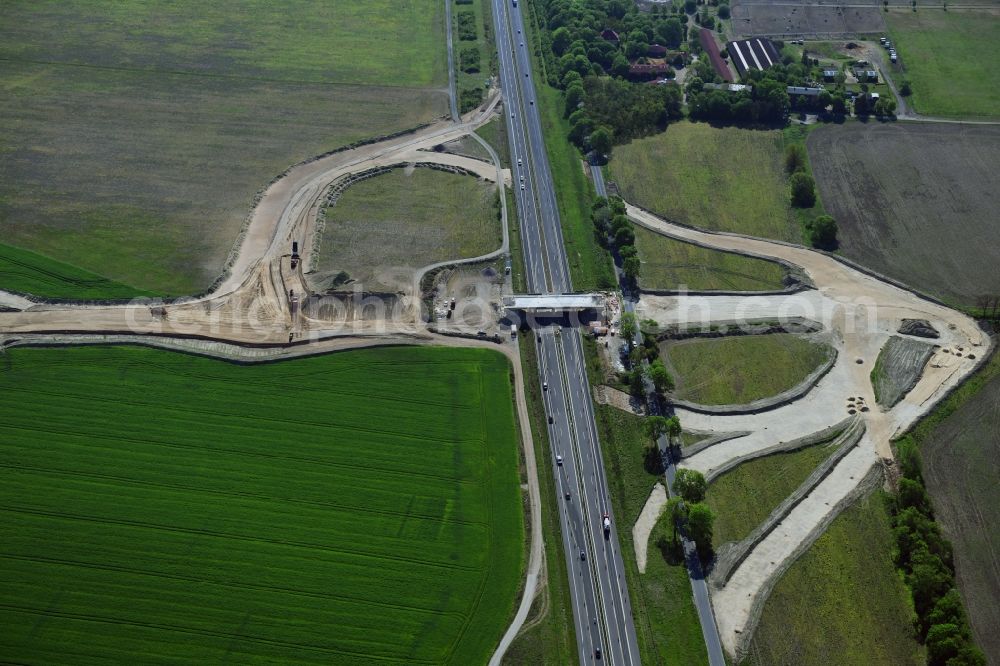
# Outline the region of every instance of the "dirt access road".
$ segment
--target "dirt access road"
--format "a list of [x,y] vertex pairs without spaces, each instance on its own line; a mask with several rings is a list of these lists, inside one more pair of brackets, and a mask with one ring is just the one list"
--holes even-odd
[[[627,205],[628,217],[652,231],[701,246],[786,262],[800,268],[817,288],[793,294],[752,296],[643,296],[637,308],[638,317],[655,319],[659,324],[709,326],[715,323],[799,317],[822,325],[827,341],[839,351],[836,363],[812,389],[800,397],[755,414],[707,414],[680,408],[676,410],[685,428],[714,433],[743,431],[747,434],[715,444],[685,459],[681,466],[699,470],[710,479],[747,460],[787,447],[843,422],[853,408],[865,429],[858,442],[758,539],[746,543],[747,553],[722,580],[713,580],[712,599],[723,645],[736,658],[743,654],[770,589],[783,572],[814,541],[843,508],[879,478],[879,460],[892,464],[891,438],[914,423],[974,370],[988,354],[991,340],[971,318],[855,268],[825,254],[794,245],[724,233],[711,233],[671,224],[635,206]],[[870,374],[880,350],[905,319],[927,319],[940,333],[936,349],[913,389],[889,411],[876,407]],[[870,410],[854,409],[862,398]]]
[[[490,120],[500,98],[496,95],[484,108],[468,114],[460,123],[440,122],[415,133],[337,153],[294,166],[267,188],[251,215],[224,278],[213,291],[203,297],[185,299],[157,308],[144,303],[104,306],[68,304],[27,304],[9,294],[2,302],[25,308],[21,311],[0,313],[0,333],[88,332],[135,333],[205,338],[241,343],[274,344],[302,338],[319,339],[337,335],[392,334],[414,335],[422,330],[412,293],[389,304],[374,302],[330,302],[307,308],[308,291],[301,270],[309,262],[317,211],[330,184],[354,172],[396,164],[422,162],[461,167],[487,180],[510,179],[509,172],[490,163],[463,156],[433,152],[433,146],[465,136]],[[293,271],[290,261],[291,244],[298,239],[302,259]],[[289,295],[299,297],[295,304]]]
[[[463,156],[434,152],[433,147],[471,134],[491,119],[501,98],[498,93],[483,106],[455,122],[443,121],[414,133],[329,155],[294,166],[269,185],[253,210],[222,279],[209,294],[160,306],[142,302],[109,306],[74,304],[40,305],[22,297],[0,291],[0,304],[15,311],[0,313],[0,353],[6,345],[139,344],[245,362],[274,360],[386,344],[426,344],[486,348],[501,352],[511,360],[514,391],[524,457],[531,530],[525,586],[518,612],[493,658],[497,662],[525,620],[544,575],[538,480],[518,346],[437,335],[429,331],[412,302],[419,294],[406,294],[388,305],[373,298],[370,303],[319,299],[315,307],[305,307],[309,296],[301,266],[309,264],[317,211],[330,184],[353,173],[395,164],[420,162],[456,166],[499,184],[510,183],[510,171],[502,168],[494,150],[484,144],[494,164]],[[508,251],[509,243],[503,187],[503,246],[491,255]],[[290,265],[291,241],[299,241],[301,260],[295,269]]]

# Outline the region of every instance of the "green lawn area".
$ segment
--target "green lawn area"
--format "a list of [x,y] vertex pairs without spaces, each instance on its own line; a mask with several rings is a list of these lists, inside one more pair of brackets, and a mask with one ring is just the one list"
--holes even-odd
[[253,663],[485,663],[510,620],[523,569],[524,532],[518,470],[518,450],[508,361],[497,353],[455,348],[382,348],[249,367],[143,348],[8,349],[0,366],[0,452],[0,541],[1,651],[5,661],[22,663],[179,661]]
[[444,4],[436,0],[315,3],[299,0],[278,4],[258,0],[205,3],[182,0],[173,3],[43,2],[13,1],[0,6],[0,152],[0,234],[4,241],[142,290],[175,296],[202,291],[219,275],[257,191],[294,162],[367,138],[410,128],[446,113],[447,62],[444,44]]
[[98,275],[26,250],[0,243],[0,285],[7,290],[23,293],[29,293],[40,297],[82,300],[93,299],[127,299],[139,296],[148,296],[152,294],[109,280]]
[[918,11],[893,11],[886,15],[890,36],[898,52],[904,72],[895,75],[897,82],[908,79],[914,94],[907,100],[918,113],[950,117],[1000,117],[1000,74],[991,59],[983,55],[993,52],[1000,37],[1000,17],[994,8],[982,11],[929,8],[922,8]]
[[333,206],[327,207],[325,229],[322,234],[317,273],[310,275],[310,280],[319,288],[342,269],[368,289],[392,288],[396,285],[378,284],[376,274],[387,269],[414,269],[441,261],[479,256],[499,249],[503,241],[497,205],[496,186],[472,176],[454,174],[427,167],[394,169],[390,172],[360,181],[347,188]]
[[794,334],[780,334],[735,336],[716,338],[699,338],[661,343],[661,353],[676,382],[675,397],[685,400],[708,405],[743,404],[775,395],[796,386],[825,361],[831,351],[827,346],[815,343]]
[[607,469],[609,489],[627,576],[642,662],[648,663],[696,665],[708,663],[699,621],[692,599],[692,592],[685,565],[668,563],[655,545],[657,534],[651,534],[646,573],[640,575],[636,566],[631,528],[641,511],[654,484],[664,478],[660,475],[651,473],[644,464],[645,448],[653,443],[642,432],[642,418],[605,405],[600,405],[595,408],[602,451]]
[[891,557],[894,543],[883,493],[877,492],[840,515],[816,542],[780,579],[765,604],[762,617],[752,642],[748,663],[760,666],[824,666],[828,664],[855,664],[896,666],[925,664],[923,650],[913,636],[909,592],[897,575]]
[[640,276],[640,287],[647,289],[659,289],[676,290],[682,287],[691,290],[716,290],[755,291],[778,290],[783,288],[782,279],[787,272],[780,264],[773,262],[705,248],[666,237],[635,224],[636,245],[642,264]]
[[706,229],[728,231],[800,243],[801,234],[791,207],[783,163],[785,140],[780,130],[750,130],[730,127],[716,128],[704,123],[679,122],[670,125],[665,132],[618,147],[609,166],[611,179],[618,185],[624,199],[671,220]]
[[713,480],[706,493],[706,502],[716,513],[717,517],[714,525],[713,542],[716,547],[724,543],[743,539],[767,518],[774,509],[802,484],[821,462],[825,460],[836,450],[829,442],[809,446],[792,452],[775,454],[749,461]]

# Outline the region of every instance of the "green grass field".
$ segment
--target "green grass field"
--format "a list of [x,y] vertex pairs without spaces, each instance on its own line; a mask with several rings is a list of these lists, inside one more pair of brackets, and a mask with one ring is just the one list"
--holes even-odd
[[693,603],[690,583],[684,564],[669,564],[655,545],[657,534],[651,534],[646,573],[639,574],[636,564],[631,529],[639,515],[654,484],[663,481],[662,475],[651,473],[644,464],[645,447],[653,444],[642,432],[642,418],[605,405],[598,405],[596,412],[602,451],[608,473],[608,482],[631,598],[633,614],[643,663],[696,665],[708,663],[700,625]]
[[380,289],[391,285],[381,285],[376,277],[379,272],[389,269],[415,269],[439,261],[479,256],[500,249],[502,242],[502,232],[496,207],[496,186],[471,176],[453,174],[426,167],[412,168],[401,168],[355,183],[345,190],[336,204],[326,209],[326,223],[318,259],[318,273],[310,278],[317,285],[342,269],[366,287]]
[[0,284],[4,289],[22,293],[28,293],[43,297],[80,300],[95,299],[127,299],[139,296],[153,295],[110,280],[98,275],[26,250],[0,243]]
[[718,290],[755,291],[778,290],[783,287],[782,278],[788,273],[781,265],[774,262],[709,249],[672,239],[635,225],[636,244],[642,264],[640,276],[640,287],[647,289],[659,289],[676,290],[682,287],[691,290]]
[[205,290],[219,274],[257,191],[292,163],[362,139],[410,128],[445,114],[447,106],[443,6],[438,0],[317,3],[296,0],[278,5],[262,1],[202,3],[185,0],[164,4],[67,1],[63,2],[6,2],[0,9],[0,151],[0,233],[5,241],[126,284],[165,295],[180,295]]
[[993,50],[1000,39],[1000,17],[994,8],[986,11],[924,8],[916,12],[905,10],[893,11],[886,15],[890,36],[899,54],[903,72],[894,74],[898,82],[905,79],[910,82],[913,94],[907,101],[918,113],[950,117],[1000,117],[1000,74],[989,58],[982,57]]
[[809,446],[793,452],[775,454],[749,461],[713,480],[706,493],[706,503],[718,514],[714,524],[713,541],[716,547],[724,543],[743,539],[767,518],[774,509],[802,484],[821,462],[827,459],[836,450],[828,443]]
[[513,412],[508,362],[500,354],[449,348],[383,348],[248,367],[142,348],[79,347],[41,350],[9,349],[0,364],[0,448],[4,460],[0,472],[0,597],[0,651],[5,661],[28,663],[127,661],[378,663],[485,663],[510,620],[523,566],[523,525],[518,470],[518,439]]
[[922,648],[913,637],[909,592],[897,575],[891,557],[894,543],[883,494],[876,493],[845,511],[816,542],[780,579],[765,604],[761,620],[754,637],[748,663],[758,666],[824,666],[828,664],[859,664],[884,666],[923,665],[925,661]]
[[672,220],[706,229],[728,231],[800,243],[801,234],[790,206],[789,194],[783,167],[784,138],[780,130],[759,131],[736,128],[717,128],[701,123],[678,122],[670,125],[665,132],[617,148],[609,167],[611,177],[626,200]]
[[696,338],[682,341],[661,343],[661,353],[676,382],[675,395],[681,399],[708,405],[743,404],[775,395],[798,385],[828,358],[829,348],[793,334],[780,334],[736,336],[719,338]]

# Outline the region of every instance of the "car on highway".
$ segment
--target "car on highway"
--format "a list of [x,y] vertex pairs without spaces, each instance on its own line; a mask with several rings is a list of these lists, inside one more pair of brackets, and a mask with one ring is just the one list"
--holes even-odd
[[554,420],[552,416],[550,414],[548,417],[548,423],[551,424],[555,421]]
[[586,554],[584,550],[581,550],[580,553],[580,557],[581,561],[585,561],[586,559]]
[[563,464],[563,458],[562,456],[557,454],[556,457],[556,462],[557,466],[562,466]]
[[567,490],[564,495],[566,500],[570,500],[571,499],[571,495],[570,491]]
[[601,648],[597,647],[596,649],[595,647],[595,659],[596,659],[600,660],[602,656]]

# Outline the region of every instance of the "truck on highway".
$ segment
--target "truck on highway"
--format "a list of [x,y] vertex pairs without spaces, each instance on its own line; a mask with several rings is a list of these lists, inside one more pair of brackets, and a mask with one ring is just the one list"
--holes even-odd
[[518,0],[512,0],[512,6],[516,8],[518,5]]
[[610,538],[610,528],[611,524],[608,512],[604,512],[603,517],[603,527],[604,535],[606,539]]

